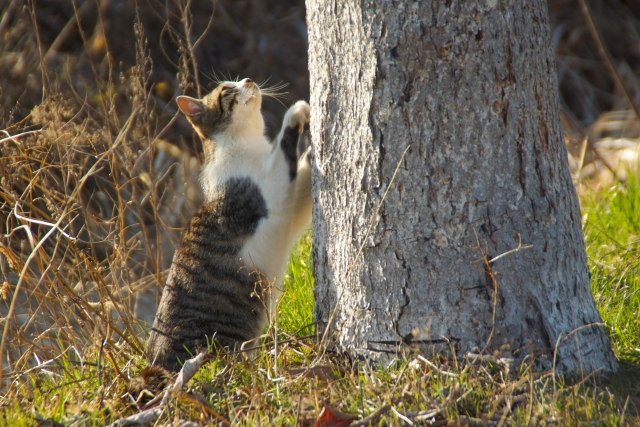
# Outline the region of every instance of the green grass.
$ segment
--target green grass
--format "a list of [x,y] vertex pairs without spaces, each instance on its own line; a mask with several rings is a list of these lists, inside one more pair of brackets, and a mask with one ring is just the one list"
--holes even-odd
[[280,302],[278,318],[279,328],[294,334],[300,332],[304,334],[312,333],[314,300],[313,295],[313,275],[311,250],[311,233],[309,229],[301,237],[294,248],[285,274],[283,295]]
[[593,294],[603,319],[609,329],[614,350],[620,359],[636,363],[640,362],[640,182],[637,176],[631,175],[629,182],[624,185],[616,185],[601,195],[593,195],[583,201],[582,205],[585,240],[591,274],[591,285]]
[[[305,233],[294,249],[285,280],[278,321],[280,346],[277,356],[273,350],[274,327],[269,329],[270,337],[264,340],[264,348],[251,358],[224,356],[204,366],[189,384],[192,393],[178,396],[165,412],[158,425],[183,419],[196,421],[203,425],[217,425],[216,419],[204,413],[215,411],[236,425],[312,425],[325,403],[342,412],[361,418],[391,402],[394,409],[381,416],[380,425],[402,425],[401,416],[436,408],[440,413],[433,421],[451,421],[451,425],[476,425],[533,426],[537,425],[598,426],[640,425],[637,415],[640,395],[638,361],[640,343],[638,314],[640,281],[638,240],[640,225],[635,207],[640,205],[640,184],[635,179],[624,186],[615,187],[605,194],[583,201],[584,228],[595,299],[611,334],[614,348],[622,363],[622,373],[606,381],[593,378],[569,384],[549,373],[536,373],[527,362],[509,369],[491,360],[480,363],[463,360],[431,360],[433,367],[410,354],[395,361],[388,369],[374,368],[362,363],[351,364],[343,358],[328,355],[323,357],[319,370],[331,371],[335,377],[332,381],[300,373],[299,368],[310,367],[317,355],[312,340],[290,341],[291,335],[304,336],[312,333],[313,281],[310,256],[311,232]],[[0,425],[34,426],[34,414],[61,422],[65,426],[100,426],[136,412],[125,393],[128,377],[137,374],[144,364],[140,356],[131,356],[124,345],[121,354],[100,354],[99,348],[88,343],[82,362],[73,349],[67,349],[61,357],[46,367],[16,378],[10,391],[0,401]],[[195,401],[199,395],[210,409],[205,409]]]

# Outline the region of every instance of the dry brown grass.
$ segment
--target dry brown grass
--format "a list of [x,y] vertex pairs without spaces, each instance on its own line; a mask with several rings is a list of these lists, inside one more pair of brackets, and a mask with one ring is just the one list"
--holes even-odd
[[640,8],[636,2],[592,0],[562,0],[549,2],[560,89],[563,125],[569,156],[569,163],[575,182],[581,193],[602,191],[618,180],[625,182],[629,173],[638,173],[638,140],[640,133],[640,54],[637,47],[640,43]]
[[[124,352],[142,353],[143,349],[137,312],[144,289],[160,292],[162,279],[185,218],[198,202],[197,193],[189,199],[189,187],[196,183],[183,166],[189,159],[183,155],[163,162],[170,154],[157,152],[160,144],[152,120],[148,81],[149,69],[141,31],[138,37],[138,63],[120,82],[120,89],[107,80],[89,94],[93,99],[64,99],[60,94],[47,94],[43,102],[32,111],[15,136],[6,137],[0,147],[0,168],[4,171],[0,189],[3,237],[0,248],[3,254],[4,297],[8,304],[2,311],[5,321],[0,350],[8,374],[21,372],[38,360],[51,359],[72,348],[81,356],[87,347],[101,346],[107,357]],[[131,102],[124,114],[118,114],[117,95],[128,97]]]
[[[297,5],[219,2],[214,15],[212,1],[146,1],[135,5],[104,1],[49,0],[40,2],[11,2],[0,10],[0,86],[2,90],[0,152],[0,273],[4,303],[0,307],[2,337],[0,349],[3,366],[0,378],[5,386],[28,368],[72,350],[82,359],[84,353],[99,348],[120,376],[123,361],[143,352],[144,322],[150,322],[181,230],[202,198],[197,180],[199,143],[171,100],[180,93],[203,94],[216,84],[213,71],[250,73],[253,79],[266,79],[270,73],[293,81],[293,93],[302,98],[306,89],[306,74],[292,78],[296,68],[288,58],[299,58],[271,45],[255,46],[256,38],[287,36],[289,49],[307,45],[298,25],[303,18]],[[265,107],[271,123],[284,107],[267,101]],[[259,59],[272,61],[272,71],[262,68]]]
[[[145,324],[151,320],[181,229],[201,200],[197,141],[171,101],[176,94],[206,92],[213,83],[213,71],[291,83],[289,103],[308,94],[304,13],[299,2],[220,1],[211,20],[211,1],[138,2],[140,20],[133,26],[136,9],[107,1],[42,0],[37,2],[13,0],[0,8],[0,215],[0,321],[2,370],[0,410],[27,419],[31,407],[50,408],[46,415],[58,418],[74,410],[95,424],[115,419],[129,408],[119,400],[128,379],[141,367]],[[629,384],[624,398],[588,381],[567,386],[551,374],[535,374],[529,365],[507,366],[491,356],[485,360],[436,360],[434,367],[407,353],[384,371],[319,354],[313,344],[282,335],[278,346],[268,341],[255,360],[222,357],[196,374],[193,395],[180,397],[165,419],[197,417],[213,425],[211,414],[199,397],[236,424],[313,421],[326,401],[357,417],[367,417],[384,408],[386,423],[401,423],[404,417],[425,425],[578,424],[585,420],[606,425],[624,425],[637,410],[637,385]],[[587,190],[627,173],[618,158],[630,157],[630,166],[636,166],[635,149],[640,132],[640,121],[598,54],[577,4],[565,0],[551,4],[568,147],[577,183]],[[603,40],[610,47],[615,69],[632,77],[622,80],[629,94],[640,69],[640,55],[631,48],[640,44],[638,12],[619,2],[591,1],[596,25],[604,29]],[[306,374],[314,362],[331,365],[337,376],[328,380]],[[285,108],[275,103],[264,105],[272,134]]]

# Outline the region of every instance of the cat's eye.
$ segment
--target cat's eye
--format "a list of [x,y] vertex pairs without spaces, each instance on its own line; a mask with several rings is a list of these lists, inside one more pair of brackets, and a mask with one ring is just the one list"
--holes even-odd
[[221,95],[226,97],[234,93],[235,91],[235,86],[225,86],[221,92]]

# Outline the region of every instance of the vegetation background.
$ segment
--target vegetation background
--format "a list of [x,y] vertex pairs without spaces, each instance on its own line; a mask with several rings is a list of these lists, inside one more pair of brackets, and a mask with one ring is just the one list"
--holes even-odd
[[[143,404],[126,393],[128,381],[142,369],[146,325],[151,321],[181,231],[202,198],[197,180],[201,150],[199,141],[172,101],[178,94],[204,95],[221,80],[249,77],[270,87],[288,83],[279,99],[265,99],[263,106],[269,134],[274,136],[287,106],[299,99],[309,99],[304,1],[106,0],[6,0],[0,3],[0,326],[0,425],[104,425],[142,410]],[[590,375],[565,380],[551,372],[534,372],[531,358],[517,364],[512,354],[479,354],[464,360],[426,359],[400,348],[397,359],[385,370],[325,353],[314,338],[310,235],[303,236],[292,256],[278,317],[273,319],[259,350],[252,358],[223,354],[200,369],[189,388],[164,409],[159,424],[200,425],[340,425],[341,411],[349,415],[341,425],[402,425],[640,425],[640,179],[636,178],[640,129],[640,2],[613,0],[560,0],[549,2],[569,163],[581,200],[594,295],[621,364],[621,375],[609,378]]]

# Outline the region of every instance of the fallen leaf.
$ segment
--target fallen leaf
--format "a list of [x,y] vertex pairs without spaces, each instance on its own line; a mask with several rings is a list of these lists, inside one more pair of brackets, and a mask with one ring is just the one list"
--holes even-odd
[[327,405],[325,405],[320,413],[320,414],[314,424],[314,427],[349,427],[355,418],[341,412]]

